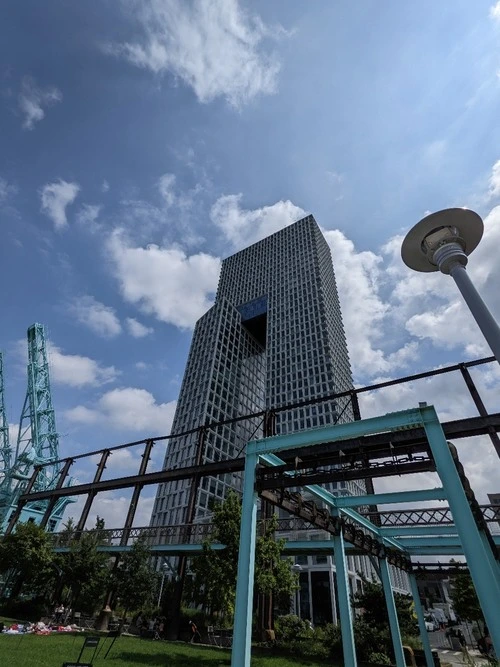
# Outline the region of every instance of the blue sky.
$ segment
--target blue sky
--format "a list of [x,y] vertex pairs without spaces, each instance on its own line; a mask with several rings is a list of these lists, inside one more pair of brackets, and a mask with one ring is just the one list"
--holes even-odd
[[[452,285],[444,276],[409,274],[399,259],[400,236],[428,211],[458,205],[474,207],[486,220],[485,239],[471,259],[470,270],[496,316],[500,318],[499,272],[493,252],[500,239],[500,14],[500,3],[460,0],[450,3],[396,1],[347,3],[286,1],[268,2],[163,0],[84,3],[26,1],[4,7],[0,30],[0,194],[2,298],[3,323],[0,344],[5,353],[9,422],[17,422],[26,384],[21,343],[29,323],[44,322],[50,335],[54,399],[63,455],[169,431],[195,320],[210,306],[216,286],[220,259],[310,212],[314,214],[332,248],[356,382],[361,384],[489,354]],[[446,386],[434,384],[365,400],[365,415],[415,405],[420,400],[435,402],[445,417],[475,414],[457,380]],[[498,490],[500,478],[489,440],[461,444],[468,472],[483,494]],[[493,410],[500,374],[492,368],[475,376]],[[109,498],[108,522],[116,521],[123,507],[123,496]],[[113,466],[119,474],[137,463],[125,455]],[[145,501],[140,518],[145,522],[151,503]],[[76,471],[83,480],[90,469]]]

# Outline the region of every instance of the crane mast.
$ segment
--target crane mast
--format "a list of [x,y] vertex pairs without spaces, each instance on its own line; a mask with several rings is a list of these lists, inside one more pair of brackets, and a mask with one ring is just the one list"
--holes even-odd
[[[4,409],[0,424],[2,428],[2,441],[3,479],[0,479],[0,530],[4,530],[9,518],[26,486],[35,466],[46,463],[39,473],[33,490],[40,491],[50,490],[55,487],[60,468],[56,462],[59,457],[59,443],[51,394],[49,370],[45,333],[43,325],[36,323],[28,328],[27,336],[28,346],[27,389],[19,424],[15,455],[13,462],[8,437],[8,423]],[[37,503],[27,503],[21,512],[21,521],[31,521],[40,522],[49,501],[42,501]],[[62,518],[65,508],[72,499],[61,499],[54,508],[47,524],[48,530],[55,530]],[[2,403],[3,407],[3,371],[1,375]]]

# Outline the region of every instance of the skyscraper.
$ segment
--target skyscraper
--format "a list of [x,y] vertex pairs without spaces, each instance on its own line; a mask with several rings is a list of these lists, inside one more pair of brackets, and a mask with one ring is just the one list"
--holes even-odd
[[[324,396],[352,388],[352,378],[330,250],[313,216],[308,216],[224,260],[215,303],[196,325],[173,424],[173,433],[179,433],[203,425]],[[242,454],[248,441],[262,436],[262,419],[255,418],[207,430],[202,461],[209,462],[232,458]],[[354,419],[349,398],[279,412],[276,417],[276,433],[286,433]],[[151,521],[152,526],[172,525],[184,523],[191,481],[187,480],[159,485]],[[211,500],[222,500],[229,488],[240,489],[240,476],[236,473],[202,478],[196,499],[196,518],[201,519],[208,514]],[[171,469],[195,463],[197,435],[171,439],[163,467]],[[364,492],[363,482],[346,482],[348,493]]]

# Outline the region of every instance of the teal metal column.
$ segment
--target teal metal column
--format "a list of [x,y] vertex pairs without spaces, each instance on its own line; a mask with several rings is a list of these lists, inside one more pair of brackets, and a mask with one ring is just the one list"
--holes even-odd
[[254,576],[257,508],[257,495],[255,491],[255,472],[258,458],[256,454],[247,452],[245,467],[238,563],[238,569],[236,593],[234,630],[231,663],[231,667],[250,667]]
[[379,559],[380,572],[388,614],[391,634],[396,663],[397,667],[406,667],[399,625],[395,603],[390,577],[389,568],[387,561],[384,557]]
[[425,624],[424,614],[420,600],[417,582],[415,575],[412,573],[408,573],[410,583],[414,602],[415,611],[417,616],[422,644],[424,649],[427,667],[434,667],[434,661],[428,635]]
[[344,664],[354,667],[357,667],[357,662],[353,629],[353,623],[350,597],[350,593],[343,535],[333,536],[334,550],[334,558],[336,569],[337,588],[340,617]]
[[476,524],[441,426],[433,407],[427,407],[420,409],[424,419],[424,426],[439,476],[448,495],[448,501],[467,562],[471,576],[490,634],[496,654],[500,656],[500,624],[498,620],[498,602],[500,598],[500,586],[498,582],[498,564],[493,567],[491,550],[486,545]]

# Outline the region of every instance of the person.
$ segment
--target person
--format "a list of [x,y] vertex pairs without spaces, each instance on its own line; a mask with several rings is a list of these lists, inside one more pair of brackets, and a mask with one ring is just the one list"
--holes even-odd
[[190,642],[190,643],[194,643],[196,640],[200,642],[201,642],[201,636],[195,623],[191,620],[190,619],[189,624],[191,629],[192,635]]
[[61,623],[64,613],[64,604],[60,604],[56,606],[55,611],[55,620],[58,625]]

